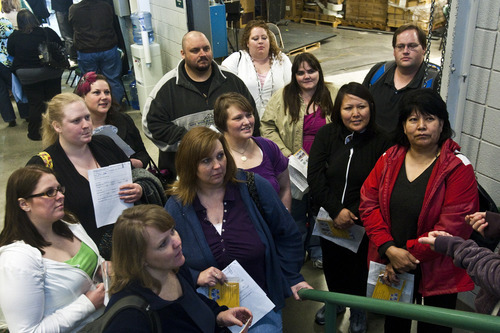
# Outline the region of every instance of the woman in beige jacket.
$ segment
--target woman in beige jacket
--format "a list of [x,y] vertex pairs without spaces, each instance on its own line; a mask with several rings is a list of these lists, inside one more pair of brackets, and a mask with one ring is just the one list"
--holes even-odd
[[[322,69],[318,60],[315,56],[309,53],[302,53],[295,57],[292,67],[292,75],[291,82],[282,89],[278,90],[271,98],[261,120],[261,135],[275,142],[286,157],[296,153],[301,148],[308,154],[318,130],[327,123],[329,123],[337,90],[333,85],[325,82]],[[291,212],[303,236],[304,248],[308,252],[315,267],[322,268],[322,255],[318,237],[310,238],[314,221],[310,213],[309,196],[300,194],[295,191],[292,183],[292,207]]]

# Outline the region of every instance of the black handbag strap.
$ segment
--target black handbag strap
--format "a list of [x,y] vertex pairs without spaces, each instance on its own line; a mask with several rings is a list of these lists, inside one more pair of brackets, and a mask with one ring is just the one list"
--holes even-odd
[[244,171],[246,175],[247,182],[246,183],[248,191],[258,210],[263,218],[265,219],[265,214],[260,201],[255,182],[255,174],[252,172]]

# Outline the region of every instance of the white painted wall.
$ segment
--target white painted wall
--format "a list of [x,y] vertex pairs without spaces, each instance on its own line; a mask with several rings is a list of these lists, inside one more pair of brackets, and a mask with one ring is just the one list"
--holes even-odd
[[181,58],[180,52],[181,48],[181,41],[184,34],[188,32],[187,24],[186,5],[184,0],[183,0],[183,8],[176,7],[176,0],[151,0],[149,1],[152,17],[152,23],[156,41],[160,44],[162,55],[162,60],[163,72],[166,73],[177,65]]
[[[460,128],[455,128],[462,148],[462,152],[468,156],[475,168],[478,181],[489,193],[498,205],[500,205],[500,169],[497,164],[500,156],[500,31],[499,27],[500,19],[500,1],[456,0],[455,6],[469,6],[478,9],[469,11],[477,16],[471,18],[474,23],[471,36],[458,34],[453,37],[455,41],[454,46],[464,41],[471,48],[470,63],[462,69],[464,76],[456,79],[465,80],[466,86],[465,93],[458,93],[448,90],[448,105],[463,105],[463,110],[450,110],[464,113]],[[456,24],[459,31],[460,24],[466,24],[459,20]]]

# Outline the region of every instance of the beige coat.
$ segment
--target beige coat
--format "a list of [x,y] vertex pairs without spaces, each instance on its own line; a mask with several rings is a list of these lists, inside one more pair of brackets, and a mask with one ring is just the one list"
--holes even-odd
[[[299,120],[295,123],[292,122],[289,112],[285,115],[283,95],[283,88],[274,93],[269,101],[261,120],[261,125],[260,130],[262,136],[275,142],[281,150],[283,154],[287,157],[296,152],[302,147],[303,141],[303,124],[307,106],[303,102],[300,109]],[[327,84],[333,103],[337,94],[338,90],[333,84]],[[327,123],[331,122],[331,118],[327,117]]]

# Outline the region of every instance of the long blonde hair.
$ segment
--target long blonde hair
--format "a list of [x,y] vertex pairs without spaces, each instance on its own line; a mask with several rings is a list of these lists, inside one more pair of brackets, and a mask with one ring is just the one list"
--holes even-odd
[[71,93],[62,93],[55,96],[48,102],[47,107],[47,112],[43,115],[42,124],[42,142],[44,147],[48,147],[58,141],[59,135],[55,130],[52,125],[54,121],[61,124],[64,117],[64,108],[70,104],[77,102],[81,102],[85,105],[84,100],[79,96],[75,94]]

